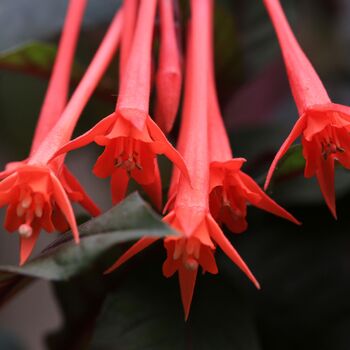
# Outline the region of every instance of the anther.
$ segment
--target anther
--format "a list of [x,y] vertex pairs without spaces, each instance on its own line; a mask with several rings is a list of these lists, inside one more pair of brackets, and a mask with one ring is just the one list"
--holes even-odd
[[23,224],[19,226],[18,231],[21,236],[25,238],[29,238],[32,234],[32,227],[27,224]]
[[43,209],[41,204],[36,204],[35,209],[35,216],[39,218],[41,218],[43,214]]
[[32,202],[32,197],[31,195],[27,195],[21,202],[22,207],[26,209],[29,208]]
[[183,254],[184,242],[183,240],[180,240],[175,243],[175,247],[173,255],[173,259],[176,260],[178,260],[182,255]]
[[191,258],[187,258],[189,259],[186,259],[185,264],[186,268],[189,270],[193,271],[197,269],[198,267],[198,263],[195,259]]
[[23,216],[25,212],[25,208],[22,208],[24,207],[20,204],[22,203],[18,203],[18,204],[16,208],[16,213],[18,217],[22,217]]

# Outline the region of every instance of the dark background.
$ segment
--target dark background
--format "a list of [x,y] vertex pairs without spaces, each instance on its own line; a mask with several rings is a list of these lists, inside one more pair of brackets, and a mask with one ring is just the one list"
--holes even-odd
[[[162,332],[172,346],[163,346],[158,349],[244,349],[251,350],[328,349],[350,349],[350,250],[349,225],[350,175],[342,169],[337,169],[338,222],[334,220],[324,204],[315,181],[305,180],[300,172],[275,184],[270,191],[271,195],[303,222],[303,227],[297,227],[254,209],[249,209],[249,230],[241,236],[229,234],[235,246],[249,265],[262,285],[262,290],[257,292],[227,259],[218,252],[220,275],[199,277],[189,322],[184,325],[176,277],[169,281],[161,277],[161,262],[164,258],[164,251],[160,245],[145,253],[113,278],[122,280],[121,287],[107,298],[98,319],[92,349],[110,349],[108,341],[111,332],[121,332],[120,349],[142,349],[147,347],[129,346],[138,339],[148,339]],[[231,137],[234,154],[249,159],[245,170],[261,182],[272,158],[298,116],[290,93],[275,35],[260,1],[217,0],[215,19],[217,81],[223,113]],[[324,82],[331,97],[338,103],[350,104],[350,2],[345,0],[284,0],[283,4],[298,39]],[[0,159],[2,168],[7,161],[26,157],[47,82],[47,74],[35,75],[26,70],[10,71],[2,66],[0,58]],[[39,350],[44,348],[44,335],[63,324],[62,314],[47,282],[38,282],[0,310],[0,326],[9,342],[19,342],[19,349]],[[66,0],[0,0],[0,47],[3,57],[33,40],[57,43],[66,5]],[[77,76],[88,62],[119,2],[115,0],[91,0],[84,25],[77,55]],[[92,146],[67,157],[69,164],[95,200],[105,208],[109,207],[108,183],[94,178],[89,172],[99,149]],[[112,110],[117,87],[109,83],[116,75],[116,61],[103,85],[86,110],[76,131],[78,135]],[[18,239],[1,229],[0,262],[4,264],[17,263]],[[139,314],[147,305],[154,310],[167,310],[151,315],[162,321],[159,330],[149,328],[144,334],[128,332],[149,320]],[[43,236],[37,253],[54,237]],[[129,324],[125,321],[128,316],[136,321]],[[176,140],[176,130],[170,138]]]

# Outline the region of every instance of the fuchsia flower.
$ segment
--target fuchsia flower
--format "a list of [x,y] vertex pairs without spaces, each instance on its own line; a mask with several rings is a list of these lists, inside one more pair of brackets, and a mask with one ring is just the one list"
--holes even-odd
[[156,101],[155,118],[156,122],[165,133],[169,133],[173,126],[176,116],[180,100],[182,79],[181,62],[180,51],[177,42],[174,7],[174,0],[159,0],[160,16],[160,35],[159,65],[156,80],[157,96]]
[[151,83],[151,54],[154,22],[157,0],[141,0],[133,41],[125,72],[123,71],[116,109],[114,113],[103,119],[93,128],[81,136],[69,143],[60,150],[59,154],[81,147],[93,142],[105,147],[104,151],[97,161],[93,170],[95,175],[102,178],[111,176],[112,202],[117,203],[125,197],[130,177],[142,186],[149,195],[157,207],[161,208],[161,181],[156,157],[159,153],[166,155],[186,175],[187,170],[182,158],[167,140],[162,132],[149,115],[149,103]]
[[345,106],[332,103],[320,79],[299,45],[289,25],[278,0],[264,0],[265,6],[270,16],[277,35],[285,63],[291,88],[300,116],[294,127],[276,155],[269,170],[264,189],[268,187],[273,173],[279,161],[297,137],[302,136],[303,154],[306,161],[305,178],[316,176],[326,203],[335,218],[336,212],[334,182],[334,166],[335,160],[350,170],[350,138],[349,134],[350,126],[350,108]]
[[[76,222],[70,200],[79,203],[93,215],[97,215],[101,212],[87,195],[79,183],[63,164],[64,156],[51,160],[51,159],[60,147],[69,141],[78,118],[112,58],[118,44],[121,26],[121,15],[117,14],[108,32],[83,78],[63,112],[61,112],[63,102],[56,103],[54,96],[59,100],[67,98],[59,94],[67,89],[60,85],[68,85],[68,80],[55,73],[56,71],[68,72],[68,68],[64,69],[60,65],[71,65],[72,59],[65,60],[70,56],[67,52],[58,56],[55,66],[55,70],[50,84],[49,90],[46,96],[52,103],[44,102],[44,111],[41,115],[30,155],[26,161],[11,163],[1,175],[3,179],[0,183],[0,206],[8,205],[5,223],[5,228],[11,232],[19,231],[21,244],[20,255],[20,264],[24,263],[32,251],[41,229],[51,232],[55,230],[63,231],[70,227],[76,242],[79,242],[79,235]],[[80,25],[86,2],[85,0],[71,0],[68,17],[65,26],[65,31],[74,33]],[[70,44],[66,49],[73,50],[75,45]],[[53,113],[61,113],[61,114],[50,114],[50,105]],[[57,85],[57,96],[55,96],[55,89]],[[60,43],[60,50],[64,41]],[[70,34],[65,34],[67,39]]]
[[209,143],[210,175],[210,184],[209,188],[210,196],[210,211],[216,221],[220,223],[224,223],[232,232],[237,233],[243,232],[247,229],[248,225],[246,218],[247,212],[247,203],[257,207],[298,224],[299,223],[295,218],[263,192],[253,179],[240,169],[246,160],[243,158],[233,158],[229,140],[223,122],[217,97],[215,82],[213,56],[209,73],[209,98],[208,96],[209,127],[208,131]]
[[[208,127],[208,106],[206,102],[208,98],[208,92],[209,47],[212,10],[212,0],[191,0],[192,22],[188,37],[187,67],[185,81],[185,99],[179,144],[190,173],[191,185],[184,175],[177,172],[178,176],[173,177],[173,203],[171,211],[163,220],[179,232],[179,236],[165,238],[164,243],[167,253],[167,258],[163,266],[163,273],[167,278],[178,272],[182,300],[186,320],[188,316],[199,266],[205,271],[214,274],[218,272],[214,256],[217,244],[225,253],[248,277],[259,289],[259,284],[245,263],[227,239],[209,212],[209,190]],[[155,238],[145,237],[140,240],[121,256],[107,272],[111,272],[133,256],[157,240]]]

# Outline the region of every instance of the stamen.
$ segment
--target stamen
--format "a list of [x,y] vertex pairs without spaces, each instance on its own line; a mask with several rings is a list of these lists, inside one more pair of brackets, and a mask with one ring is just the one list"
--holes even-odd
[[16,208],[16,213],[18,217],[22,217],[23,216],[25,212],[25,208],[22,208],[24,207],[20,204],[22,203],[18,203],[18,204]]
[[193,258],[187,258],[185,262],[185,267],[189,270],[193,271],[197,269],[198,267],[198,262]]
[[195,243],[194,239],[189,239],[187,240],[186,251],[188,255],[193,255],[195,249],[196,241]]
[[29,193],[28,196],[27,194],[21,202],[22,207],[26,209],[29,208],[32,202],[32,197]]
[[19,226],[18,231],[21,236],[25,238],[29,238],[32,234],[32,231],[33,233],[32,227],[27,224],[23,224]]
[[327,156],[338,153],[344,153],[345,149],[344,148],[340,146],[340,142],[336,131],[332,128],[328,131],[328,132],[322,139],[318,138],[319,142],[321,146],[321,154],[325,161],[329,157]]
[[43,198],[40,194],[36,194],[34,197],[34,204],[35,202],[34,208],[34,212],[36,217],[41,218],[43,214],[43,207],[44,203]]
[[114,166],[118,168],[121,167],[126,170],[130,174],[136,168],[142,170],[140,158],[139,147],[139,142],[128,138],[124,139],[126,140],[122,140],[120,148],[118,148],[118,153],[115,158],[115,164]]
[[116,159],[115,163],[115,167],[119,168],[120,167],[122,166],[123,162],[122,157],[120,156]]
[[175,246],[173,257],[174,260],[178,260],[182,255],[184,246],[184,240],[181,239],[181,240],[176,241]]
[[43,214],[43,209],[41,204],[36,204],[35,207],[35,216],[39,218],[41,218]]
[[198,260],[200,256],[200,245],[198,242],[195,246],[195,248],[193,254],[194,258]]

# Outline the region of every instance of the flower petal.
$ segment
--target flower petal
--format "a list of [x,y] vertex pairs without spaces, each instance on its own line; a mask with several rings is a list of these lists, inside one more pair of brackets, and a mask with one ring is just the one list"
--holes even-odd
[[293,128],[291,132],[286,139],[280,148],[275,157],[269,169],[265,183],[264,187],[265,191],[269,185],[270,182],[274,171],[279,161],[284,155],[287,151],[288,149],[302,132],[305,127],[306,123],[305,117],[301,116],[296,123]]
[[95,175],[100,178],[106,178],[110,176],[114,172],[115,166],[115,156],[117,144],[118,143],[114,140],[107,145],[106,145],[104,150],[100,156],[98,158],[94,165],[93,170],[94,175]]
[[104,272],[104,274],[106,274],[110,273],[119,267],[123,264],[128,260],[158,240],[158,238],[150,237],[143,237],[127,250],[115,263]]
[[71,204],[67,195],[62,185],[55,175],[51,172],[51,178],[53,186],[54,197],[55,201],[60,209],[64,215],[72,231],[73,236],[76,242],[79,243],[79,234],[75,217]]
[[255,200],[256,196],[250,196],[249,199],[251,203],[255,206],[259,208],[286,219],[296,224],[300,225],[300,222],[291,215],[290,213],[280,206],[265,193],[251,177],[244,173],[240,171],[239,175],[241,179],[250,191],[259,195],[260,199],[257,201]]
[[[226,206],[222,206],[221,208],[221,212],[219,216],[217,221],[222,221],[227,227],[230,231],[236,234],[238,234],[242,233],[246,231],[248,227],[248,224],[246,218],[246,212],[241,215],[235,215],[232,211],[231,207]],[[213,216],[216,220],[216,216],[213,215]]]
[[69,229],[69,225],[65,217],[65,216],[61,210],[58,206],[59,205],[54,205],[52,212],[51,211],[50,221],[56,231],[63,232],[67,231]]
[[27,238],[23,237],[20,237],[20,263],[21,267],[27,260],[32,252],[39,235],[40,231],[41,230],[37,228],[35,229],[34,229],[31,236]]
[[181,295],[185,316],[185,320],[187,320],[189,315],[190,308],[193,296],[196,279],[198,268],[196,268],[193,270],[188,269],[182,265],[180,265],[179,270],[179,280]]
[[9,176],[13,173],[20,167],[26,164],[27,162],[27,158],[26,160],[20,161],[18,161],[7,163],[4,171],[0,172],[0,179],[1,179],[5,178]]
[[[78,200],[79,204],[83,207],[93,216],[97,216],[101,214],[101,211],[87,194],[81,185],[65,165],[63,167],[62,174],[66,183],[70,190],[74,193],[74,192],[80,195],[81,199]],[[70,192],[65,188],[68,194],[68,196],[70,196]]]
[[207,271],[212,274],[217,274],[218,272],[218,267],[217,267],[215,259],[213,250],[206,246],[202,245],[200,249],[200,253],[199,262],[204,272]]
[[316,172],[316,174],[320,187],[322,193],[326,202],[326,203],[335,219],[337,218],[336,209],[335,198],[334,175],[334,160],[332,157],[328,157],[326,160],[322,158],[320,160],[320,166]]
[[171,145],[163,133],[149,116],[147,119],[147,125],[149,129],[150,133],[152,137],[155,141],[152,145],[154,152],[158,154],[163,154],[177,166],[181,172],[186,178],[190,182],[190,178],[187,166],[184,160],[177,150]]
[[1,207],[10,202],[15,194],[12,190],[13,187],[16,183],[18,179],[18,175],[19,174],[15,173],[0,181],[0,207]]
[[9,204],[6,211],[4,227],[8,232],[12,232],[16,231],[23,222],[23,218],[20,218],[17,214],[17,205],[15,204]]
[[115,118],[115,114],[113,113],[103,119],[92,128],[85,133],[75,139],[72,140],[59,149],[54,155],[52,159],[60,155],[68,152],[74,149],[80,148],[90,143],[94,142],[95,137],[98,135],[105,134],[109,128],[112,124]]
[[142,185],[143,188],[146,193],[151,199],[154,204],[159,211],[161,211],[162,207],[162,190],[160,173],[158,164],[156,159],[154,159],[155,165],[154,172],[154,176],[155,178],[153,182],[149,184],[146,184]]
[[210,228],[210,234],[213,239],[228,257],[242,270],[253,283],[257,289],[260,289],[260,285],[246,264],[232,245],[229,241],[225,236],[213,218],[209,215],[207,215],[208,221]]
[[175,246],[177,239],[175,238],[169,237],[164,239],[164,246],[166,249],[167,253],[167,257],[163,264],[162,269],[163,275],[168,278],[170,277],[179,269],[180,259],[178,259],[174,260],[174,254]]
[[112,201],[114,205],[120,202],[125,198],[128,186],[129,180],[129,175],[128,175],[126,170],[125,169],[117,168],[113,173],[111,177],[111,183]]

